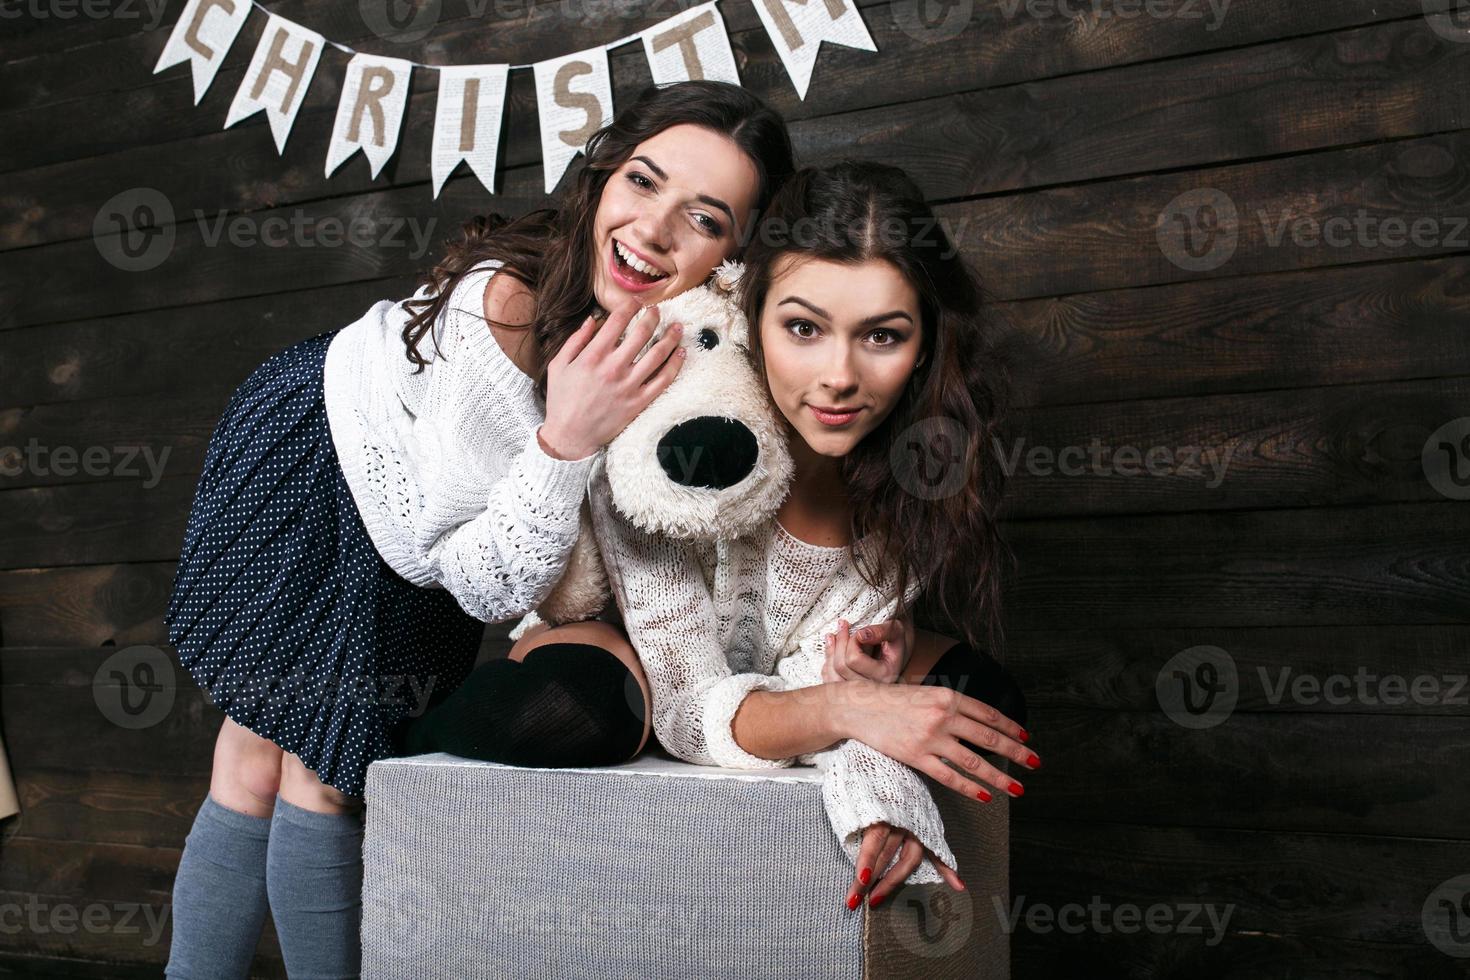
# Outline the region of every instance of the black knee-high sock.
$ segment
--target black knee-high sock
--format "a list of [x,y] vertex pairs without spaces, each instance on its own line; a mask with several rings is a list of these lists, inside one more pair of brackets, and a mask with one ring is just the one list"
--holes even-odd
[[1025,728],[1027,712],[1025,698],[1019,686],[1005,668],[984,651],[977,651],[964,641],[953,646],[938,659],[921,683],[925,685],[948,687],[991,706]]
[[440,751],[465,757],[516,765],[555,767],[612,765],[631,759],[644,732],[644,697],[631,671],[611,652],[592,644],[553,643],[534,648],[521,662],[505,659],[490,660],[476,668],[465,682],[440,703],[406,725],[400,745],[406,755]]

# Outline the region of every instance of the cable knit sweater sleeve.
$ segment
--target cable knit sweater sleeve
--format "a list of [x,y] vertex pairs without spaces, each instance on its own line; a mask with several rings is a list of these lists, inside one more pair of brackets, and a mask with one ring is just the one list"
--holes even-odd
[[[466,276],[436,326],[440,354],[433,357],[412,435],[421,478],[422,506],[413,529],[414,551],[431,576],[453,594],[466,612],[488,623],[521,617],[543,600],[563,574],[579,532],[579,513],[592,463],[601,453],[570,461],[550,457],[536,438],[540,419],[512,417],[497,408],[519,400],[499,394],[531,383],[502,350],[484,319],[482,295],[488,275]],[[506,444],[516,446],[508,466],[504,458]]]

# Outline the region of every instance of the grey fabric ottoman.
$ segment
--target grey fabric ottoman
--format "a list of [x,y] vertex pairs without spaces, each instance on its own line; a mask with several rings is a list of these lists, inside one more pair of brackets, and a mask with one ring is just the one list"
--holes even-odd
[[967,891],[960,894],[941,884],[905,886],[875,910],[844,905],[853,870],[830,828],[822,803],[819,772],[810,765],[754,772],[694,766],[654,749],[621,766],[591,769],[525,769],[434,754],[375,762],[367,772],[362,974],[366,980],[491,978],[596,978],[602,980],[685,978],[881,980],[916,977],[937,980],[1009,977],[1009,947],[1000,912],[1008,907],[1008,799],[1002,795],[989,805],[967,800],[924,777],[939,806]]

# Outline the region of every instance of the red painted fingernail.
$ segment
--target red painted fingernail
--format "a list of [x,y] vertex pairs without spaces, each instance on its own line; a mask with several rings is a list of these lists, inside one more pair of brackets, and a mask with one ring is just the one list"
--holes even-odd
[[1019,740],[1023,743],[1029,742],[1029,735],[1023,728],[1019,733]]
[[1038,768],[1040,764],[1039,758],[1033,753],[1028,756],[1026,760],[1026,765],[1033,769]]
[[864,885],[868,884],[872,875],[872,869],[864,867],[861,871],[859,876],[860,882]]
[[846,904],[848,910],[854,910],[860,902],[860,897],[855,893],[848,897]]
[[877,906],[886,896],[878,893],[873,893],[869,901],[869,907],[872,908]]
[[1022,785],[1012,780],[1008,788],[1008,792],[1015,797],[1019,797],[1023,795],[1024,791]]
[[977,791],[977,798],[982,802],[991,802],[992,796],[987,790],[982,789]]

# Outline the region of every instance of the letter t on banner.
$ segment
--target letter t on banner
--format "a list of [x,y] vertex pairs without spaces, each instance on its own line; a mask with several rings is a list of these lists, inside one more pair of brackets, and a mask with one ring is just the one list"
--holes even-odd
[[341,95],[326,156],[325,176],[330,177],[334,170],[360,148],[371,164],[371,177],[375,178],[396,147],[409,88],[412,63],[405,60],[358,53],[354,55],[347,66]]
[[661,85],[690,80],[708,79],[740,84],[735,62],[721,16],[717,11],[715,0],[669,18],[644,32],[641,37],[654,83]]
[[753,0],[756,11],[766,30],[801,99],[805,99],[820,44],[824,41],[868,51],[877,50],[852,0]]
[[583,149],[594,132],[611,122],[613,109],[609,69],[605,48],[593,48],[574,54],[537,63],[533,66],[540,120],[546,194],[551,194],[573,158]]
[[264,109],[279,153],[283,152],[286,141],[325,43],[321,35],[272,14],[226,117],[224,129]]
[[189,0],[167,41],[153,70],[154,74],[185,61],[190,62],[194,91],[194,104],[199,104],[243,25],[251,8],[251,0]]
[[439,87],[431,159],[433,196],[437,198],[445,181],[461,160],[465,160],[487,191],[493,194],[494,175],[502,123],[509,65],[446,66],[438,69]]

